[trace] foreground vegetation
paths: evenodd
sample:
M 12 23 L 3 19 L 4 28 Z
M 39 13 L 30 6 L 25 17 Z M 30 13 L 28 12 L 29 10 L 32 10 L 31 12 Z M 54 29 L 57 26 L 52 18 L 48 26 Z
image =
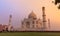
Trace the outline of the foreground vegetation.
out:
M 0 32 L 0 36 L 60 36 L 60 32 L 2 32 L 1 34 Z

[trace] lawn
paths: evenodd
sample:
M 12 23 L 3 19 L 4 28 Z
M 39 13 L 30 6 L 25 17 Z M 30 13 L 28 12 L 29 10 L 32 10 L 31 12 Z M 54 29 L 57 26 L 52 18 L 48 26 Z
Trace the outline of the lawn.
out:
M 2 32 L 1 34 L 0 32 L 0 36 L 60 36 L 60 35 L 59 31 L 58 33 L 54 32 L 55 33 L 51 32 Z

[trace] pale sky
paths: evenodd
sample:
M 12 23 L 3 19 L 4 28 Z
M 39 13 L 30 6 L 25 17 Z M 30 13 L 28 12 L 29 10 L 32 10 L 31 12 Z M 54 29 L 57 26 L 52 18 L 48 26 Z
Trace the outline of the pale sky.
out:
M 48 19 L 49 18 L 51 22 L 50 21 L 51 29 L 54 30 L 60 30 L 60 10 L 56 7 L 58 6 L 53 5 L 55 4 L 51 2 L 54 0 L 0 0 L 0 23 L 3 24 L 8 24 L 9 16 L 9 14 L 12 14 L 12 25 L 17 26 L 15 25 L 20 26 L 21 22 L 24 18 L 27 18 L 29 13 L 31 13 L 32 9 L 34 12 L 37 16 L 37 17 L 42 19 L 42 7 L 45 6 L 46 18 L 47 21 Z

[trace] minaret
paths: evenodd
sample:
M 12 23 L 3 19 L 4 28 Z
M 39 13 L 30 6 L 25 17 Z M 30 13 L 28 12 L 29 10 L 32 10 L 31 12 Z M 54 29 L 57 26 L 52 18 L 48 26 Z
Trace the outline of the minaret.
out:
M 43 28 L 45 31 L 46 27 L 46 16 L 45 11 L 45 7 L 42 7 L 42 11 L 43 15 L 42 14 L 43 20 Z
M 9 25 L 11 25 L 12 14 L 11 16 L 10 14 L 9 19 Z
M 50 19 L 48 19 L 48 27 L 50 30 Z
M 10 31 L 12 26 L 11 25 L 12 14 L 11 16 L 10 14 L 9 18 L 8 29 L 8 31 Z

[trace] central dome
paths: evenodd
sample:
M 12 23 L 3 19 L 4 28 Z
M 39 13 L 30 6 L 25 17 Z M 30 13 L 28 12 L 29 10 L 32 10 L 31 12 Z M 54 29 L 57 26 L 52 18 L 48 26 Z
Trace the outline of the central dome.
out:
M 29 15 L 28 18 L 37 18 L 36 14 L 32 11 Z

